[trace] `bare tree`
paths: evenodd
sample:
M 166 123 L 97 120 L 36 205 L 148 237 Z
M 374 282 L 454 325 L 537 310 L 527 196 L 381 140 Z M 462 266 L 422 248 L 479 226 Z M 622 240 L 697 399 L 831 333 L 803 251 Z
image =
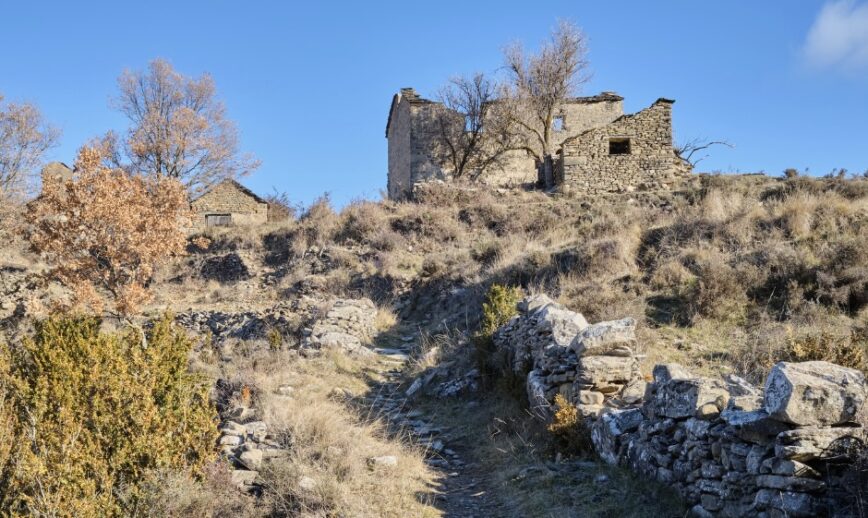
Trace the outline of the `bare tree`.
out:
M 582 31 L 571 22 L 559 21 L 549 39 L 536 54 L 528 55 L 520 44 L 513 44 L 505 49 L 505 64 L 509 79 L 502 96 L 503 105 L 513 125 L 525 140 L 522 148 L 535 158 L 541 169 L 542 182 L 547 188 L 553 184 L 553 156 L 556 151 L 553 122 L 563 102 L 577 94 L 583 84 L 589 81 L 586 38 Z
M 468 177 L 475 180 L 493 166 L 499 164 L 503 156 L 512 146 L 512 136 L 501 117 L 497 117 L 495 106 L 498 89 L 497 84 L 480 73 L 476 73 L 471 76 L 458 76 L 451 79 L 438 93 L 438 99 L 445 109 L 440 109 L 436 113 L 434 122 L 439 144 L 455 178 Z
M 0 94 L 0 197 L 7 198 L 19 196 L 26 193 L 29 184 L 42 162 L 46 151 L 56 145 L 60 136 L 59 130 L 46 123 L 38 108 L 31 104 L 26 103 L 20 104 L 8 103 L 3 107 L 3 96 Z
M 238 133 L 235 124 L 226 118 L 225 107 L 216 97 L 214 81 L 206 74 L 196 79 L 186 77 L 175 71 L 168 62 L 158 59 L 151 62 L 146 72 L 125 71 L 118 79 L 120 93 L 113 104 L 130 120 L 131 125 L 123 143 L 124 151 L 132 163 L 130 169 L 177 179 L 183 182 L 191 192 L 196 193 L 225 178 L 245 175 L 259 166 L 259 162 L 249 155 L 242 155 L 238 149 Z
M 677 155 L 694 167 L 700 162 L 711 155 L 707 154 L 697 157 L 695 155 L 712 147 L 718 145 L 726 146 L 733 149 L 734 145 L 725 140 L 711 141 L 705 138 L 694 138 L 676 146 L 675 151 Z

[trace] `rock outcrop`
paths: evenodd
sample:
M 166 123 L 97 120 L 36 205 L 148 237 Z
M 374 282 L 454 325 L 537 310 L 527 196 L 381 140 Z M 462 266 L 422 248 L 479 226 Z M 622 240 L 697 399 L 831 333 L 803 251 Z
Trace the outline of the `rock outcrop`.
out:
M 303 347 L 317 349 L 332 347 L 339 347 L 354 353 L 368 353 L 369 349 L 364 349 L 363 344 L 369 342 L 375 332 L 375 322 L 377 310 L 375 305 L 370 299 L 339 299 L 333 303 L 331 307 L 323 317 L 315 321 L 303 343 Z
M 368 350 L 362 346 L 374 337 L 377 308 L 370 299 L 337 299 L 323 315 L 319 304 L 314 298 L 302 297 L 291 301 L 281 302 L 270 308 L 240 312 L 206 311 L 183 313 L 176 315 L 176 323 L 197 334 L 209 334 L 216 343 L 228 339 L 251 340 L 268 338 L 269 332 L 278 331 L 283 337 L 293 337 L 302 349 L 311 352 L 330 347 L 337 347 L 353 352 L 364 353 Z
M 868 441 L 868 437 L 859 421 L 868 392 L 868 385 L 862 372 L 825 362 L 779 363 L 771 370 L 764 391 L 733 375 L 722 379 L 696 377 L 677 364 L 657 365 L 647 386 L 639 374 L 635 352 L 635 323 L 631 319 L 581 326 L 571 324 L 585 320 L 542 296 L 533 296 L 518 304 L 520 314 L 496 332 L 495 343 L 506 351 L 516 373 L 524 374 L 531 408 L 549 405 L 555 393 L 566 394 L 581 412 L 590 428 L 594 449 L 607 463 L 622 465 L 675 488 L 692 506 L 694 516 L 765 517 L 849 516 L 851 498 L 842 495 L 844 463 Z M 575 336 L 570 340 L 564 335 L 576 328 Z

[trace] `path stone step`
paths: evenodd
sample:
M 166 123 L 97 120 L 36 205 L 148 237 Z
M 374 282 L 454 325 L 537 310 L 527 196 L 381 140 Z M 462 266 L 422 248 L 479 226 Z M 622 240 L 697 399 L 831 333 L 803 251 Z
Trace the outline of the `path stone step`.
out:
M 392 348 L 375 348 L 374 351 L 384 357 L 398 361 L 404 362 L 409 360 L 409 356 L 405 350 L 398 349 Z

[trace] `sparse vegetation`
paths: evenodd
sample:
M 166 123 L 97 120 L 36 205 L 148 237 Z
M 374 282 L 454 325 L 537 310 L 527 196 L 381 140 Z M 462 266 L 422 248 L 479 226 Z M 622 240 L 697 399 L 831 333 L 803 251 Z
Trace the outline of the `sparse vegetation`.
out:
M 592 451 L 591 445 L 590 432 L 583 422 L 575 406 L 568 401 L 563 395 L 557 394 L 554 401 L 555 411 L 551 422 L 546 429 L 555 436 L 558 449 L 569 454 L 587 453 Z
M 629 316 L 637 318 L 646 375 L 655 362 L 675 361 L 700 374 L 733 372 L 759 382 L 776 360 L 826 359 L 863 369 L 868 322 L 864 250 L 868 225 L 868 184 L 862 179 L 744 176 L 700 176 L 682 191 L 570 198 L 531 192 L 499 192 L 453 185 L 427 186 L 416 202 L 357 202 L 337 212 L 325 197 L 299 213 L 299 218 L 270 223 L 262 229 L 212 229 L 191 239 L 187 256 L 155 269 L 155 300 L 146 310 L 212 308 L 230 311 L 271 307 L 286 300 L 368 296 L 383 307 L 377 316 L 378 346 L 391 347 L 405 335 L 419 336 L 411 374 L 423 378 L 448 365 L 469 369 L 481 364 L 489 375 L 505 371 L 485 339 L 513 315 L 521 293 L 545 291 L 592 322 Z M 422 454 L 372 421 L 368 398 L 382 373 L 382 368 L 338 354 L 303 360 L 292 356 L 304 323 L 290 318 L 284 329 L 268 331 L 259 341 L 215 344 L 210 338 L 195 355 L 194 368 L 213 378 L 229 379 L 250 388 L 249 399 L 269 412 L 267 419 L 305 441 L 288 459 L 262 472 L 266 483 L 256 508 L 225 496 L 225 472 L 206 466 L 201 480 L 178 470 L 147 470 L 141 500 L 168 515 L 183 515 L 189 508 L 217 514 L 422 514 L 436 507 L 406 497 L 414 493 L 427 494 Z M 581 453 L 584 435 L 564 404 L 552 431 L 522 410 L 523 397 L 503 397 L 516 386 L 484 382 L 475 411 L 424 400 L 419 404 L 456 428 L 509 493 L 495 496 L 511 508 L 529 515 L 578 507 L 621 516 L 638 504 L 658 510 L 661 517 L 680 505 L 675 499 L 647 502 L 632 492 L 597 495 L 596 475 L 634 485 L 639 483 L 620 471 L 597 467 L 586 473 L 565 473 L 566 465 L 550 462 L 555 453 Z M 211 259 L 235 253 L 249 274 L 232 282 L 202 278 L 200 269 Z M 370 471 L 365 457 L 395 451 L 410 471 Z M 184 498 L 155 490 L 155 480 L 176 480 Z M 284 382 L 299 388 L 291 403 L 271 395 Z M 376 491 L 378 508 L 360 501 L 357 495 Z M 300 476 L 316 480 L 316 491 L 305 490 L 297 484 Z M 335 448 L 345 448 L 346 457 L 334 457 Z M 215 499 L 227 503 L 225 508 L 209 506 Z M 353 430 L 340 436 L 330 429 Z M 315 407 L 328 415 L 311 415 Z

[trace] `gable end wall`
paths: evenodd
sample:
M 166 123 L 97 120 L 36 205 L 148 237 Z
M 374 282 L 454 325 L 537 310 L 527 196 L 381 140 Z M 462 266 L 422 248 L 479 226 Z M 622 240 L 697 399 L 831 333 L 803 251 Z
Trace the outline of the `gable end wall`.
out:
M 668 188 L 690 173 L 690 168 L 675 154 L 672 143 L 671 102 L 662 100 L 654 103 L 651 107 L 631 115 L 624 116 L 605 126 L 593 129 L 565 143 L 558 166 L 556 181 L 564 191 L 595 193 L 604 192 L 621 192 L 643 189 Z M 630 138 L 631 153 L 627 155 L 609 155 L 609 138 Z
M 232 224 L 240 225 L 255 224 L 263 224 L 267 222 L 268 214 L 268 204 L 259 201 L 227 182 L 216 185 L 213 189 L 191 203 L 194 214 L 194 223 L 198 226 L 206 226 L 206 214 L 232 214 Z

